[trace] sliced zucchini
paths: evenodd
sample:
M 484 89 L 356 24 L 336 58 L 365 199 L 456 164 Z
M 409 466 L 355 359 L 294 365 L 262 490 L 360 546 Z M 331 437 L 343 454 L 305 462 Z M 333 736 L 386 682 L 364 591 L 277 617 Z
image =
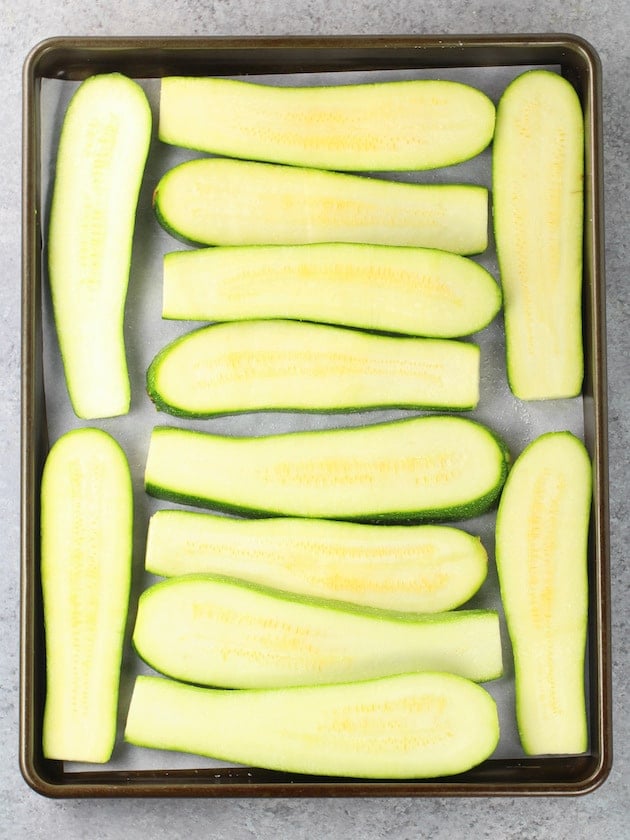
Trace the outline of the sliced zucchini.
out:
M 46 695 L 43 722 L 43 752 L 47 758 L 76 761 L 105 762 L 109 760 L 115 743 L 121 659 L 130 588 L 132 549 L 132 485 L 127 460 L 119 445 L 106 433 L 97 429 L 85 428 L 67 433 L 54 444 L 45 463 L 41 487 L 41 575 L 44 611 L 46 666 Z
M 147 571 L 161 576 L 178 576 L 199 573 L 222 574 L 294 593 L 399 611 L 440 612 L 458 607 L 472 597 L 487 577 L 487 555 L 480 539 L 454 527 L 425 525 L 419 526 L 383 526 L 284 517 L 258 520 L 241 519 L 177 510 L 160 510 L 150 518 L 145 563 Z
M 140 676 L 135 681 L 124 737 L 128 742 L 145 747 L 189 752 L 255 766 L 298 773 L 373 778 L 413 778 L 441 776 L 464 772 L 492 755 L 500 737 L 496 704 L 485 688 L 448 673 L 423 673 L 339 685 L 282 689 L 230 691 L 195 687 L 156 677 Z
M 236 321 L 252 319 L 283 318 L 331 323 L 391 332 L 447 338 L 464 336 L 481 330 L 491 322 L 501 307 L 501 291 L 493 277 L 476 262 L 452 253 L 428 249 L 358 244 L 323 243 L 313 245 L 220 247 L 171 252 L 164 257 L 163 314 L 164 318 L 216 321 Z
M 591 465 L 585 446 L 574 436 L 564 431 L 540 436 L 519 456 L 507 482 L 499 505 L 496 533 L 496 557 L 503 604 L 514 653 L 517 721 L 524 750 L 529 754 L 580 753 L 587 749 L 584 664 L 588 607 L 587 544 L 591 494 Z
M 175 236 L 194 243 L 220 245 L 301 244 L 324 242 L 350 242 L 430 247 L 465 254 L 480 253 L 487 247 L 487 212 L 488 192 L 485 187 L 466 184 L 412 184 L 297 167 L 215 158 L 186 161 L 168 171 L 159 182 L 154 193 L 154 205 L 160 223 Z
M 282 515 L 383 522 L 455 519 L 477 515 L 493 505 L 507 474 L 508 453 L 503 444 L 486 427 L 465 418 L 445 416 L 427 416 L 360 427 L 297 432 L 257 437 L 232 437 L 167 427 L 155 427 L 151 435 L 145 474 L 146 491 L 160 498 L 254 515 Z
M 337 601 L 322 600 L 271 589 L 233 578 L 211 575 L 191 575 L 169 578 L 146 589 L 139 599 L 133 642 L 138 655 L 155 670 L 181 681 L 231 688 L 261 688 L 346 682 L 418 670 L 451 672 L 478 681 L 492 680 L 502 674 L 502 652 L 497 612 L 480 610 L 425 614 L 394 612 L 358 607 Z
M 577 94 L 569 82 L 553 72 L 534 70 L 519 76 L 506 90 L 499 103 L 493 161 L 494 219 L 498 258 L 504 294 L 508 377 L 514 395 L 525 400 L 574 397 L 580 393 L 583 376 L 582 320 L 581 316 L 584 140 L 582 111 Z
M 232 157 L 329 169 L 354 170 L 421 170 L 451 165 L 475 156 L 489 145 L 494 131 L 495 106 L 485 94 L 469 85 L 445 80 L 416 80 L 316 87 L 277 87 L 221 78 L 168 77 L 161 81 L 159 136 L 164 142 Z
M 141 86 L 118 73 L 92 76 L 81 84 L 69 105 L 60 137 L 48 238 L 48 267 L 54 315 L 69 395 L 75 413 L 81 418 L 99 418 L 125 414 L 129 411 L 130 389 L 123 334 L 124 307 L 128 286 L 137 201 L 150 142 L 152 117 L 149 105 Z
M 158 408 L 174 415 L 208 417 L 216 414 L 263 410 L 346 411 L 389 406 L 462 409 L 475 408 L 479 398 L 479 347 L 474 344 L 447 340 L 382 336 L 317 324 L 269 320 L 211 325 L 183 335 L 162 349 L 153 360 L 147 372 L 147 392 Z

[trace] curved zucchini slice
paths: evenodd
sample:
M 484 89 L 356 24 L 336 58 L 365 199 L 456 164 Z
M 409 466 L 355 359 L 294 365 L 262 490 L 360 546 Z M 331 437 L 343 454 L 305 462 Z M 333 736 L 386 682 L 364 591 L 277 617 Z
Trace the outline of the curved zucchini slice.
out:
M 353 428 L 298 432 L 256 437 L 233 437 L 158 426 L 151 434 L 145 476 L 146 492 L 161 498 L 252 515 L 282 515 L 383 522 L 455 519 L 477 515 L 492 506 L 507 475 L 508 454 L 503 444 L 485 427 L 468 419 L 446 416 L 429 416 Z
M 502 671 L 502 652 L 497 612 L 479 610 L 453 611 L 428 615 L 361 608 L 339 602 L 304 597 L 231 578 L 211 575 L 193 575 L 169 578 L 146 589 L 140 596 L 133 640 L 135 648 L 140 657 L 158 672 L 185 682 L 231 688 L 263 688 L 345 682 L 414 671 L 447 671 L 481 682 L 499 677 Z
M 159 136 L 163 142 L 232 157 L 329 169 L 374 171 L 379 170 L 422 170 L 454 164 L 473 157 L 489 146 L 494 130 L 495 106 L 486 95 L 473 87 L 457 82 L 441 80 L 416 80 L 318 87 L 277 87 L 221 78 L 167 77 L 161 81 Z
M 130 270 L 131 254 L 137 201 L 150 141 L 152 116 L 146 96 L 138 84 L 118 73 L 94 76 L 83 82 L 70 102 L 60 138 L 48 237 L 48 267 L 54 315 L 69 395 L 75 413 L 81 418 L 99 418 L 125 414 L 129 411 L 130 389 L 123 334 L 124 309 Z
M 569 432 L 547 433 L 535 440 L 517 459 L 505 487 L 498 510 L 496 534 L 496 557 L 503 604 L 514 653 L 517 721 L 524 750 L 529 754 L 580 753 L 587 749 L 584 663 L 587 622 L 588 588 L 586 561 L 591 492 L 591 465 L 585 446 Z
M 269 320 L 211 325 L 186 334 L 163 348 L 152 361 L 147 374 L 147 392 L 159 409 L 175 415 L 205 417 L 220 414 L 259 410 L 348 411 L 382 407 L 417 407 L 462 410 L 474 408 L 479 400 L 479 348 L 476 344 L 433 339 L 382 336 L 317 324 Z
M 232 692 L 191 686 L 156 677 L 141 676 L 136 679 L 126 725 L 125 740 L 140 746 L 189 752 L 254 766 L 297 773 L 374 778 L 424 778 L 462 773 L 491 756 L 499 740 L 499 722 L 495 702 L 485 688 L 451 674 L 430 673 L 405 675 L 344 685 Z
M 524 73 L 508 86 L 499 103 L 493 157 L 493 191 L 495 236 L 504 295 L 508 380 L 516 397 L 526 400 L 574 397 L 580 393 L 583 378 L 582 301 L 583 160 L 584 154 L 583 118 L 579 99 L 571 84 L 557 74 L 541 70 Z
M 417 248 L 358 244 L 322 243 L 309 245 L 220 247 L 171 252 L 164 257 L 163 317 L 172 319 L 222 321 L 279 318 L 313 321 L 429 337 L 453 338 L 472 334 L 485 328 L 501 308 L 501 288 L 484 268 L 472 260 L 444 251 Z
M 46 696 L 43 723 L 43 753 L 48 758 L 77 761 L 104 762 L 109 761 L 115 742 L 120 671 L 131 576 L 133 510 L 131 478 L 126 458 L 118 444 L 105 432 L 90 427 L 67 433 L 54 444 L 45 463 L 41 488 L 41 572 L 44 612 L 46 663 Z
M 485 580 L 487 572 L 487 555 L 480 539 L 454 527 L 425 525 L 419 526 L 381 526 L 308 519 L 282 518 L 250 520 L 177 510 L 160 510 L 152 516 L 149 524 L 145 563 L 147 571 L 161 576 L 178 576 L 199 573 L 223 574 L 274 588 L 306 595 L 392 610 L 430 613 L 454 609 L 470 599 Z
M 487 214 L 488 192 L 485 187 L 466 184 L 412 184 L 306 168 L 215 158 L 186 161 L 168 171 L 159 182 L 154 193 L 154 205 L 159 222 L 175 236 L 194 243 L 218 245 L 293 244 L 340 242 L 430 247 L 462 254 L 480 253 L 487 248 Z

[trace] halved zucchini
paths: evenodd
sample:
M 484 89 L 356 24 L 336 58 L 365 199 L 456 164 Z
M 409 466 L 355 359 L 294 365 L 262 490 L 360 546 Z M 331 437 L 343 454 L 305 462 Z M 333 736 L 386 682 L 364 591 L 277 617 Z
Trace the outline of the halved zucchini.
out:
M 504 296 L 508 378 L 514 394 L 524 400 L 574 397 L 580 393 L 583 375 L 582 321 L 581 316 L 584 140 L 582 111 L 576 91 L 567 80 L 552 72 L 535 70 L 523 74 L 508 86 L 499 103 L 493 157 L 493 190 L 495 235 Z
M 458 607 L 474 595 L 487 576 L 487 554 L 479 538 L 453 527 L 428 525 L 414 526 L 383 526 L 281 517 L 258 520 L 250 520 L 177 510 L 160 510 L 151 517 L 148 531 L 145 564 L 148 571 L 165 577 L 201 573 L 222 574 L 295 593 L 399 611 L 440 612 Z
M 352 326 L 384 331 L 445 338 L 464 336 L 481 330 L 491 322 L 501 306 L 501 289 L 489 272 L 472 260 L 448 252 L 429 249 L 359 244 L 323 243 L 309 245 L 220 247 L 171 252 L 164 257 L 163 314 L 164 318 L 216 321 L 230 321 L 271 318 L 287 318 Z
M 488 192 L 485 187 L 466 184 L 412 184 L 304 168 L 217 158 L 186 161 L 168 171 L 159 182 L 154 193 L 154 205 L 159 220 L 173 235 L 198 244 L 231 245 L 271 244 L 301 244 L 323 242 L 351 242 L 429 247 L 465 254 L 480 253 L 487 247 L 487 212 Z
M 232 578 L 213 575 L 189 575 L 169 578 L 146 589 L 139 598 L 133 641 L 136 651 L 151 667 L 170 677 L 192 683 L 233 688 L 258 688 L 345 682 L 419 670 L 451 672 L 478 681 L 492 680 L 502 674 L 502 652 L 497 612 L 477 610 L 427 614 L 392 612 L 297 595 Z
M 164 142 L 233 157 L 330 169 L 353 170 L 419 170 L 451 165 L 475 156 L 488 146 L 494 133 L 495 106 L 484 93 L 468 85 L 447 80 L 417 80 L 315 87 L 279 87 L 221 78 L 168 77 L 161 81 L 159 137 Z
M 436 415 L 352 428 L 297 432 L 257 437 L 232 437 L 167 427 L 156 427 L 151 434 L 145 476 L 146 491 L 160 498 L 255 515 L 287 515 L 368 521 L 416 521 L 460 518 L 477 515 L 492 506 L 507 475 L 508 454 L 503 444 L 485 427 L 468 419 Z
M 126 741 L 140 746 L 189 752 L 255 766 L 298 773 L 375 778 L 412 778 L 442 776 L 463 772 L 490 757 L 499 740 L 499 723 L 495 702 L 487 691 L 476 684 L 450 674 L 424 672 L 342 685 L 282 689 L 229 691 L 195 687 L 156 677 L 140 676 L 135 682 L 125 732 Z
M 496 558 L 503 604 L 514 653 L 517 721 L 523 747 L 528 754 L 579 753 L 587 749 L 584 663 L 588 607 L 587 544 L 591 494 L 591 466 L 589 456 L 582 442 L 568 432 L 552 432 L 539 437 L 518 457 L 504 489 L 499 506 L 496 530 Z
M 388 406 L 463 409 L 475 408 L 479 398 L 479 348 L 475 344 L 446 340 L 384 336 L 317 324 L 270 320 L 216 324 L 185 334 L 162 349 L 153 360 L 147 372 L 147 392 L 159 409 L 176 415 L 206 417 L 218 414 L 261 410 L 348 411 Z

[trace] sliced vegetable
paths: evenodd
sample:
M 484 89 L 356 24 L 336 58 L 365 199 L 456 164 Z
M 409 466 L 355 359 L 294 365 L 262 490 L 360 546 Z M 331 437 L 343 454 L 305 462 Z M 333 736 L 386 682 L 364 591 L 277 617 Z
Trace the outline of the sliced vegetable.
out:
M 160 510 L 151 517 L 147 538 L 146 569 L 162 577 L 202 573 L 222 574 L 295 593 L 400 611 L 437 612 L 453 609 L 471 598 L 485 580 L 487 572 L 487 554 L 479 538 L 453 527 L 439 526 L 380 526 L 306 519 L 282 518 L 248 520 L 177 510 Z
M 117 73 L 93 76 L 81 84 L 68 107 L 59 143 L 48 239 L 48 267 L 54 314 L 69 395 L 76 415 L 83 418 L 99 418 L 125 414 L 129 411 L 130 389 L 123 334 L 124 307 L 128 286 L 137 201 L 151 136 L 151 111 L 143 90 L 137 83 Z
M 591 467 L 588 454 L 582 442 L 568 432 L 556 432 L 540 436 L 518 457 L 504 490 L 498 510 L 496 537 L 496 556 L 503 603 L 514 652 L 517 720 L 523 747 L 528 754 L 579 753 L 587 749 L 584 660 L 586 639 L 588 588 L 586 561 L 591 491 Z
M 46 696 L 43 723 L 43 753 L 48 758 L 77 761 L 108 762 L 115 743 L 120 670 L 131 575 L 132 539 L 132 486 L 127 459 L 118 444 L 105 432 L 90 427 L 67 433 L 54 444 L 45 463 L 41 487 L 41 572 L 44 613 L 46 661 Z
M 303 168 L 216 158 L 205 158 L 185 162 L 168 171 L 158 183 L 154 196 L 155 209 L 159 220 L 173 235 L 195 243 L 220 245 L 297 244 L 324 242 L 350 242 L 431 247 L 463 254 L 479 253 L 487 248 L 487 188 L 465 184 L 412 184 Z
M 440 776 L 463 772 L 491 756 L 499 739 L 499 725 L 496 704 L 488 692 L 476 684 L 448 673 L 412 674 L 343 685 L 264 690 L 226 691 L 195 687 L 156 677 L 141 676 L 136 679 L 125 730 L 125 740 L 141 746 L 190 752 L 261 767 L 298 773 L 375 778 L 412 778 Z
M 463 409 L 475 408 L 479 397 L 479 348 L 476 344 L 433 339 L 382 336 L 317 324 L 270 320 L 217 324 L 185 334 L 162 349 L 151 363 L 147 375 L 147 392 L 159 409 L 176 415 L 208 417 L 216 414 L 263 410 L 333 411 L 357 410 L 388 406 Z
M 494 131 L 495 109 L 493 103 L 484 93 L 468 85 L 447 80 L 415 80 L 365 84 L 313 87 L 279 87 L 221 78 L 167 77 L 161 83 L 159 136 L 164 142 L 233 157 L 330 169 L 355 170 L 420 170 L 451 165 L 475 156 L 489 145 Z
M 583 375 L 582 321 L 581 316 L 584 140 L 582 112 L 578 96 L 569 82 L 553 72 L 538 70 L 522 74 L 507 88 L 499 104 L 494 149 L 493 189 L 495 236 L 504 295 L 508 377 L 514 395 L 525 400 L 574 397 L 580 393 Z
M 489 611 L 454 611 L 429 615 L 361 608 L 336 601 L 320 600 L 271 589 L 233 578 L 211 575 L 189 575 L 167 579 L 148 588 L 140 596 L 133 641 L 138 654 L 157 671 L 173 678 L 192 683 L 233 688 L 258 688 L 345 682 L 418 670 L 451 672 L 478 681 L 492 680 L 502 674 L 502 656 L 497 613 Z
M 486 427 L 465 418 L 435 415 L 353 428 L 307 431 L 257 437 L 232 437 L 167 427 L 156 427 L 151 435 L 145 474 L 146 491 L 157 497 L 236 512 L 375 521 L 454 519 L 477 515 L 490 507 L 499 493 L 507 472 L 508 454 L 503 444 Z

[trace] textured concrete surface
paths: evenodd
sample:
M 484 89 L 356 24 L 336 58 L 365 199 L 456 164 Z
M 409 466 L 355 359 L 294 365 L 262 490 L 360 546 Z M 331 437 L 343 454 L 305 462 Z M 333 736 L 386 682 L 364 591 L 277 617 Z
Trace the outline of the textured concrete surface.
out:
M 0 379 L 0 514 L 3 524 L 3 602 L 0 619 L 0 838 L 100 838 L 203 837 L 236 840 L 259 838 L 457 838 L 556 838 L 628 838 L 630 829 L 627 813 L 630 761 L 628 645 L 630 575 L 624 555 L 630 540 L 626 482 L 630 444 L 630 369 L 627 356 L 629 262 L 627 212 L 630 201 L 628 146 L 630 67 L 630 8 L 625 0 L 553 0 L 537 3 L 530 0 L 429 0 L 423 3 L 407 0 L 309 0 L 244 2 L 240 0 L 174 0 L 170 4 L 105 2 L 86 4 L 70 0 L 44 5 L 30 0 L 18 5 L 1 2 L 0 54 L 3 68 L 3 129 L 0 154 L 3 188 L 0 198 L 0 320 L 0 358 L 4 367 Z M 573 32 L 587 38 L 600 53 L 604 68 L 608 326 L 609 352 L 615 763 L 609 780 L 595 793 L 577 799 L 417 800 L 353 800 L 83 801 L 55 802 L 39 797 L 25 785 L 18 770 L 19 426 L 20 333 L 19 329 L 21 69 L 27 51 L 40 40 L 51 35 L 195 34 L 199 35 L 542 32 Z

